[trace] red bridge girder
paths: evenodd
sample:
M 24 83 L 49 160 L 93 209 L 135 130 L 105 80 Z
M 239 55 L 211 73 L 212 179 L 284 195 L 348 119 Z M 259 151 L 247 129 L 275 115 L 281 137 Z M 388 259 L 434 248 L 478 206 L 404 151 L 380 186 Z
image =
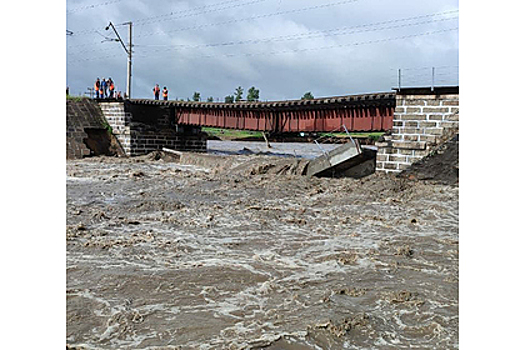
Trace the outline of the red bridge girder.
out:
M 306 132 L 328 132 L 336 130 L 344 125 L 350 131 L 386 131 L 392 129 L 395 104 L 395 93 L 375 93 L 374 94 L 354 95 L 303 100 L 259 102 L 222 103 L 183 101 L 164 101 L 144 99 L 133 99 L 129 102 L 135 105 L 148 105 L 174 109 L 175 121 L 179 124 L 243 130 L 265 131 L 271 133 Z

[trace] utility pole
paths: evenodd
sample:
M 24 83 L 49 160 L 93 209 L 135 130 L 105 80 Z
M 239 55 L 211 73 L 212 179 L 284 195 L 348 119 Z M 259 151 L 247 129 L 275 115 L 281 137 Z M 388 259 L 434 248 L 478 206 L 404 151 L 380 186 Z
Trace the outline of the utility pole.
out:
M 129 99 L 131 96 L 131 88 L 132 80 L 131 82 L 132 70 L 132 21 L 123 23 L 121 25 L 129 25 L 129 42 L 128 49 L 122 40 L 118 32 L 112 22 L 104 29 L 109 30 L 110 26 L 114 31 L 118 39 L 114 39 L 112 40 L 120 42 L 128 56 L 127 73 L 127 79 L 126 94 Z
M 131 21 L 127 23 L 129 26 L 129 53 L 128 57 L 127 74 L 127 94 L 128 98 L 131 98 L 131 86 L 132 66 L 132 23 Z
M 69 93 L 69 86 L 68 82 L 67 67 L 66 70 L 66 84 L 67 90 Z M 69 30 L 66 29 L 66 35 L 68 36 L 72 36 L 73 34 L 73 32 Z M 67 57 L 66 60 L 67 62 Z M 67 63 L 66 64 L 67 66 Z

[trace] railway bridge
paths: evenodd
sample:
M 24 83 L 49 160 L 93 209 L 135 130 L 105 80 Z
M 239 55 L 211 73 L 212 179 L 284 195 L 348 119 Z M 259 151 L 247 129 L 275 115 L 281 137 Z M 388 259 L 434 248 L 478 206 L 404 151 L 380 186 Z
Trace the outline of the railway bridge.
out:
M 143 154 L 166 147 L 176 150 L 206 152 L 207 135 L 201 132 L 202 127 L 261 131 L 270 134 L 331 132 L 345 128 L 351 132 L 390 131 L 376 144 L 378 148 L 377 159 L 378 170 L 399 172 L 433 151 L 459 130 L 459 86 L 450 87 L 404 88 L 393 92 L 352 95 L 301 100 L 225 103 L 140 99 L 91 101 L 99 109 L 125 154 L 130 156 Z
M 167 112 L 170 123 L 174 125 L 188 125 L 198 127 L 210 127 L 232 129 L 261 131 L 273 134 L 305 132 L 329 132 L 339 129 L 343 125 L 350 131 L 384 131 L 392 129 L 395 104 L 395 93 L 373 93 L 367 94 L 320 98 L 309 100 L 298 100 L 259 102 L 222 103 L 185 101 L 170 101 L 143 99 L 134 99 L 128 100 L 134 119 L 145 121 L 153 115 L 158 114 L 155 109 Z

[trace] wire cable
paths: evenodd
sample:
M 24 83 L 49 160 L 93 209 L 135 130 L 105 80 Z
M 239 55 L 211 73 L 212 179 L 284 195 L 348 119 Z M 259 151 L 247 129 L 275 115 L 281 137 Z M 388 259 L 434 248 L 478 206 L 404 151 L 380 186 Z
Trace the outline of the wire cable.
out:
M 149 50 L 149 52 L 158 52 L 170 50 L 187 49 L 194 49 L 210 47 L 215 47 L 237 45 L 255 44 L 273 42 L 283 41 L 302 40 L 316 37 L 320 37 L 344 35 L 349 35 L 359 33 L 395 29 L 405 27 L 439 22 L 456 19 L 458 17 L 450 17 L 420 22 L 411 23 L 394 26 L 381 27 L 377 28 L 369 28 L 371 27 L 381 25 L 388 23 L 405 22 L 411 20 L 422 18 L 426 18 L 451 13 L 449 12 L 445 13 L 436 14 L 412 17 L 400 19 L 361 25 L 350 27 L 346 27 L 300 34 L 274 37 L 261 39 L 255 39 L 233 42 L 229 42 L 212 44 L 190 45 L 152 45 L 134 44 L 134 47 L 145 48 L 156 47 L 165 48 L 161 49 Z M 90 50 L 84 50 L 73 53 L 76 55 L 90 52 L 103 51 L 99 49 L 92 49 Z M 366 29 L 350 31 L 348 30 L 355 28 L 366 28 Z
M 222 22 L 209 23 L 205 24 L 187 27 L 184 27 L 172 30 L 164 31 L 158 31 L 140 34 L 135 37 L 144 37 L 158 34 L 162 34 L 178 32 L 192 30 L 198 30 L 200 29 L 237 23 L 256 20 L 264 18 L 268 18 L 282 15 L 295 13 L 302 12 L 341 5 L 352 3 L 359 1 L 360 0 L 345 0 L 341 1 L 307 7 L 302 8 L 276 12 L 272 13 L 243 18 L 230 20 Z
M 212 47 L 230 46 L 237 45 L 255 44 L 284 41 L 292 41 L 309 39 L 317 37 L 323 37 L 347 35 L 352 35 L 352 34 L 369 32 L 395 29 L 412 26 L 422 25 L 456 19 L 458 17 L 450 17 L 452 18 L 447 18 L 399 25 L 350 31 L 347 30 L 343 31 L 340 29 L 335 29 L 334 32 L 324 31 L 320 34 L 300 34 L 296 36 L 277 37 L 262 39 L 256 39 L 234 42 L 228 42 L 211 44 L 189 45 L 142 45 L 140 44 L 134 45 L 140 47 L 164 47 L 164 50 L 193 49 Z M 153 51 L 158 52 L 159 50 Z
M 440 30 L 408 35 L 401 36 L 382 39 L 372 40 L 342 44 L 319 47 L 299 49 L 267 52 L 236 54 L 205 55 L 192 57 L 193 58 L 206 58 L 229 57 L 248 57 L 259 56 L 264 57 L 270 55 L 276 55 L 301 52 L 305 53 L 320 50 L 327 50 L 347 47 L 374 44 L 407 39 L 424 36 L 446 33 L 459 30 L 459 27 Z M 82 62 L 115 57 L 120 55 L 112 55 L 108 56 L 100 56 L 93 58 L 87 58 L 75 60 L 72 60 L 71 63 Z M 141 55 L 140 53 L 133 56 L 136 58 L 146 58 L 151 59 L 151 55 Z
M 235 42 L 230 42 L 214 44 L 209 44 L 197 45 L 200 47 L 232 45 L 240 45 L 274 41 L 280 41 L 297 40 L 301 37 L 308 38 L 324 36 L 327 32 L 329 36 L 331 32 L 342 32 L 342 35 L 347 34 L 348 30 L 382 25 L 413 20 L 453 14 L 457 14 L 460 10 L 453 10 L 439 13 L 410 17 L 367 24 L 323 30 L 304 33 L 277 36 L 263 39 L 257 39 L 243 40 Z M 174 46 L 169 44 L 159 45 L 145 45 L 137 44 L 144 47 L 151 46 Z M 443 21 L 459 18 L 456 16 L 442 19 L 434 21 Z M 192 46 L 190 45 L 178 45 L 181 46 Z M 429 22 L 420 22 L 423 23 L 431 23 Z
M 205 9 L 211 7 L 215 7 L 231 3 L 241 1 L 239 0 L 232 0 L 221 3 L 207 5 L 192 9 L 188 10 L 183 10 L 172 12 L 168 14 L 159 15 L 136 20 L 133 21 L 135 26 L 147 25 L 148 24 L 177 19 L 181 18 L 185 18 L 224 10 L 255 4 L 268 1 L 269 0 L 253 0 L 243 3 L 231 5 L 225 7 L 219 8 L 215 8 L 200 12 L 192 13 L 193 12 L 199 10 Z M 172 17 L 181 13 L 183 16 Z
M 117 3 L 123 1 L 121 0 L 110 0 L 112 1 L 107 1 L 103 3 L 88 5 L 78 7 L 71 10 L 68 10 L 67 9 L 66 14 L 71 14 L 86 10 L 91 9 L 102 6 L 105 6 Z
M 134 26 L 139 26 L 149 24 L 156 23 L 167 20 L 171 20 L 190 17 L 195 16 L 206 14 L 212 12 L 216 12 L 230 9 L 254 4 L 264 2 L 269 0 L 253 0 L 246 2 L 223 7 L 218 9 L 216 8 L 200 12 L 193 13 L 196 11 L 207 8 L 220 6 L 226 4 L 242 1 L 247 1 L 245 0 L 230 0 L 214 4 L 206 5 L 199 7 L 191 9 L 172 12 L 168 14 L 159 15 L 140 19 L 136 20 L 132 20 Z M 91 29 L 82 30 L 77 32 L 78 35 L 83 35 L 92 33 L 97 29 L 93 28 Z M 128 22 L 124 23 L 115 24 L 115 26 L 121 26 L 126 24 Z M 178 14 L 182 16 L 167 18 Z

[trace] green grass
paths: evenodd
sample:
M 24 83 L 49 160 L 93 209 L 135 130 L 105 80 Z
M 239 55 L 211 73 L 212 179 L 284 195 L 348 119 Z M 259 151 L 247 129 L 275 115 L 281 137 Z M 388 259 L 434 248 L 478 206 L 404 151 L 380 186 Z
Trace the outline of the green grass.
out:
M 215 136 L 222 139 L 231 139 L 256 138 L 263 138 L 262 132 L 258 131 L 235 130 L 206 127 L 203 127 L 202 130 L 211 136 Z M 370 138 L 376 141 L 385 132 L 351 132 L 350 135 L 354 138 Z M 320 133 L 318 138 L 343 138 L 347 137 L 347 133 L 344 132 L 340 133 Z
M 105 117 L 102 123 L 102 126 L 105 128 L 109 135 L 112 135 L 113 133 L 112 128 L 109 124 L 105 119 Z
M 350 132 L 350 135 L 354 138 L 358 138 L 356 139 L 363 138 L 370 138 L 374 140 L 376 140 L 385 133 L 383 132 Z M 321 133 L 320 136 L 323 137 L 328 137 L 343 138 L 347 137 L 347 133 Z
M 255 137 L 259 138 L 263 138 L 262 132 L 256 131 L 236 130 L 224 129 L 216 128 L 204 127 L 201 129 L 209 135 L 218 137 L 222 139 L 238 139 Z
M 81 101 L 88 98 L 88 97 L 83 96 L 79 96 L 67 95 L 66 98 L 66 100 L 79 101 Z

